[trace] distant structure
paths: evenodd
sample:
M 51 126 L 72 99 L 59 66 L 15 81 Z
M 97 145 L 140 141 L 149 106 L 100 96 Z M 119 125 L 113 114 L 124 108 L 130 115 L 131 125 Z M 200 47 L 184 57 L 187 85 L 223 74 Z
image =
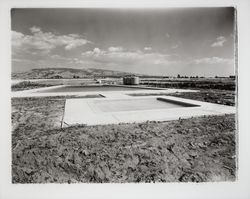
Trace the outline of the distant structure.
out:
M 138 85 L 140 82 L 139 77 L 133 76 L 126 76 L 128 77 L 123 77 L 123 84 L 126 85 Z
M 97 84 L 102 84 L 102 80 L 100 79 L 94 79 L 94 82 L 95 80 Z
M 55 75 L 55 76 L 50 77 L 53 79 L 62 79 L 63 77 L 59 75 Z

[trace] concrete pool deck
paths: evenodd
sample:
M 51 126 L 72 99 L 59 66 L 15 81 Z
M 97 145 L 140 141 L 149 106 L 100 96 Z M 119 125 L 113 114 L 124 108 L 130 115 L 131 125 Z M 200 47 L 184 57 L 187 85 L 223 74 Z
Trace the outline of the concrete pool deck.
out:
M 169 96 L 159 96 L 162 98 L 169 100 L 173 100 L 178 102 L 199 105 L 195 107 L 185 107 L 166 109 L 139 110 L 131 111 L 102 112 L 96 106 L 96 101 L 107 101 L 116 99 L 135 99 L 133 96 L 120 95 L 119 97 L 106 96 L 106 98 L 94 99 L 68 99 L 66 100 L 64 116 L 63 123 L 63 127 L 80 124 L 91 125 L 104 125 L 108 124 L 131 123 L 135 122 L 156 121 L 163 121 L 176 120 L 180 118 L 188 118 L 197 116 L 212 115 L 219 115 L 235 113 L 236 110 L 235 107 L 228 106 L 198 101 Z M 156 98 L 156 96 L 144 96 L 142 97 L 136 97 L 136 99 Z
M 108 91 L 101 91 L 75 92 L 43 92 L 52 89 L 65 87 L 65 85 L 60 85 L 58 86 L 54 86 L 43 88 L 12 92 L 12 97 L 31 97 L 76 96 L 80 97 L 93 95 L 104 97 L 102 98 L 78 98 L 66 99 L 65 107 L 62 126 L 64 127 L 72 125 L 82 124 L 89 125 L 103 125 L 110 124 L 127 123 L 151 121 L 164 121 L 175 120 L 181 118 L 188 118 L 197 116 L 230 114 L 237 112 L 235 107 L 216 104 L 181 98 L 177 97 L 167 96 L 160 95 L 179 92 L 199 92 L 198 90 L 180 89 L 157 89 L 153 90 L 152 88 L 143 87 L 144 89 Z M 131 103 L 136 100 L 144 99 L 157 98 L 158 97 L 168 100 L 172 100 L 181 103 L 185 103 L 199 105 L 195 107 L 158 108 L 156 109 L 148 109 L 145 103 L 145 110 L 132 110 L 132 109 L 124 111 L 107 111 L 109 112 L 102 111 L 96 106 L 96 102 L 105 102 L 119 100 L 131 100 Z M 154 96 L 130 96 L 130 94 L 154 94 Z
M 12 97 L 40 97 L 59 96 L 65 96 L 70 95 L 79 96 L 98 95 L 116 96 L 119 95 L 126 95 L 138 93 L 139 94 L 147 93 L 148 94 L 165 94 L 179 92 L 199 92 L 195 90 L 185 89 L 173 89 L 145 87 L 143 87 L 144 89 L 133 87 L 131 88 L 135 88 L 135 90 L 114 91 L 98 91 L 80 92 L 82 91 L 76 92 L 44 92 L 47 90 L 54 90 L 52 89 L 67 87 L 67 85 L 57 85 L 59 86 L 54 86 L 42 88 L 33 89 L 20 91 L 16 91 L 11 93 Z M 130 86 L 126 86 L 124 87 L 128 87 Z

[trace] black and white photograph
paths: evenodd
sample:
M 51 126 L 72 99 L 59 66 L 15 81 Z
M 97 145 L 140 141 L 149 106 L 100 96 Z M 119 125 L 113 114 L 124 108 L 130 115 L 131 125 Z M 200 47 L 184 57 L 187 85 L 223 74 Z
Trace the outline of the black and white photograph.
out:
M 35 3 L 27 0 L 22 3 L 2 1 L 0 8 L 1 70 L 0 74 L 1 112 L 1 162 L 0 198 L 6 199 L 61 198 L 167 198 L 248 198 L 249 172 L 250 161 L 246 157 L 249 151 L 248 119 L 249 99 L 247 89 L 249 74 L 246 69 L 249 64 L 247 52 L 250 28 L 247 24 L 250 6 L 246 1 L 226 3 L 212 1 L 206 4 L 190 0 L 190 4 L 180 1 L 176 3 L 169 1 L 165 3 L 150 2 L 129 4 L 107 3 L 103 1 L 85 2 L 48 1 Z
M 132 183 L 171 182 L 194 182 L 235 181 L 237 176 L 236 137 L 236 91 L 237 83 L 235 57 L 236 26 L 235 21 L 236 11 L 234 7 L 216 8 L 127 9 L 20 9 L 16 8 L 11 10 L 12 62 L 12 100 L 12 183 Z
M 191 182 L 234 181 L 236 177 L 236 125 L 235 121 L 236 105 L 236 88 L 237 84 L 235 58 L 235 7 L 214 8 L 137 9 L 11 9 L 12 51 L 12 139 L 12 183 L 90 183 L 161 182 Z

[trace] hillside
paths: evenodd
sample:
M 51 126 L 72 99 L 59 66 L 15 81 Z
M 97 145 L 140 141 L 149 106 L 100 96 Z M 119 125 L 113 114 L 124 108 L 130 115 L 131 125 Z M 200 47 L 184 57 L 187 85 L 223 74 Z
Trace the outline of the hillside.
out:
M 127 75 L 134 75 L 131 73 L 110 70 L 96 69 L 91 68 L 83 69 L 63 68 L 41 68 L 37 69 L 33 69 L 29 71 L 25 72 L 17 73 L 12 73 L 12 79 L 49 79 L 54 78 L 52 79 L 69 78 L 79 78 L 100 77 L 119 77 Z

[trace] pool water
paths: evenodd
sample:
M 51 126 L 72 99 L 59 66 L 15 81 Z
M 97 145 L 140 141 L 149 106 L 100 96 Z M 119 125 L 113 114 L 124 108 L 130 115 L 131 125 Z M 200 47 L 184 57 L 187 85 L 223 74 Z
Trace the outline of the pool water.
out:
M 122 91 L 139 90 L 148 90 L 148 88 L 131 87 L 115 86 L 110 86 L 107 85 L 103 86 L 70 86 L 55 88 L 40 91 L 38 92 L 44 93 L 61 92 L 86 92 L 103 91 Z M 152 90 L 156 90 L 154 89 L 152 88 Z
M 169 109 L 173 108 L 190 107 L 197 106 L 195 105 L 189 104 L 179 103 L 175 101 L 165 101 L 160 99 L 154 98 L 146 98 L 142 99 L 131 99 L 111 100 L 106 101 L 108 100 L 97 101 L 99 100 L 94 101 L 95 106 L 102 112 L 110 112 L 129 111 L 147 110 L 160 109 Z

